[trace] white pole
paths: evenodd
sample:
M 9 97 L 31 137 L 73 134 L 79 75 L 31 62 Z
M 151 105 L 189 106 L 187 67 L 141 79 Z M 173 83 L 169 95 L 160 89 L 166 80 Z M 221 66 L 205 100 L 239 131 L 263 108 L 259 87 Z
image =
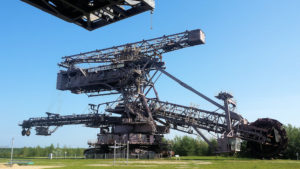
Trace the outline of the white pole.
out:
M 122 158 L 126 159 L 124 158 L 126 158 L 126 149 L 125 148 L 123 149 Z M 126 147 L 124 146 L 126 145 L 125 142 L 124 143 L 122 146 Z
M 12 166 L 13 158 L 13 150 L 14 138 L 12 138 L 11 149 L 11 164 Z
M 127 141 L 127 164 L 128 166 L 129 153 L 129 141 Z
M 115 139 L 114 146 L 114 158 L 113 165 L 115 165 L 116 155 L 116 141 Z

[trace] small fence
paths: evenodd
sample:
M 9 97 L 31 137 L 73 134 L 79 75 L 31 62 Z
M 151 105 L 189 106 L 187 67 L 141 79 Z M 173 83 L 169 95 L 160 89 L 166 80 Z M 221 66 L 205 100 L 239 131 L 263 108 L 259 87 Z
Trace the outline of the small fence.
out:
M 125 159 L 127 158 L 127 154 L 125 153 L 117 153 L 116 152 L 115 157 L 113 153 L 105 153 L 103 154 L 87 154 L 86 157 L 88 159 L 114 159 L 112 158 L 121 159 Z M 145 152 L 147 153 L 139 154 L 129 154 L 128 158 L 131 159 L 149 159 L 160 158 L 160 154 L 157 154 L 153 152 Z

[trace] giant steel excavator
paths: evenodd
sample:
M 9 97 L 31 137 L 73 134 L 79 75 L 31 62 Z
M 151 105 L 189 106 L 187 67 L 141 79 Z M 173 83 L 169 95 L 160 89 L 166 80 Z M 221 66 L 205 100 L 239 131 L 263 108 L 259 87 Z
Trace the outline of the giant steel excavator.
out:
M 25 120 L 20 124 L 23 136 L 29 136 L 33 127 L 38 135 L 49 136 L 59 127 L 66 125 L 75 125 L 82 124 L 88 127 L 99 128 L 100 132 L 97 136 L 97 141 L 92 144 L 92 148 L 86 150 L 85 155 L 111 153 L 110 147 L 116 143 L 130 143 L 130 153 L 135 151 L 161 153 L 163 135 L 169 133 L 171 129 L 200 136 L 211 146 L 210 140 L 203 131 L 217 134 L 218 147 L 216 152 L 221 153 L 239 152 L 242 140 L 247 141 L 247 146 L 260 157 L 273 157 L 278 155 L 287 147 L 287 137 L 281 123 L 276 120 L 268 118 L 263 118 L 251 123 L 235 111 L 237 105 L 230 93 L 222 92 L 216 96 L 217 101 L 206 96 L 166 71 L 162 55 L 169 52 L 189 47 L 205 44 L 205 33 L 198 29 L 180 33 L 104 49 L 63 57 L 59 65 L 62 69 L 57 76 L 57 90 L 70 91 L 75 94 L 86 94 L 90 97 L 103 97 L 109 95 L 118 95 L 118 99 L 96 105 L 90 104 L 91 113 L 87 114 L 73 115 L 61 115 L 48 112 L 46 117 L 32 118 Z M 215 106 L 218 110 L 207 110 L 196 107 L 180 105 L 161 100 L 155 87 L 156 81 L 163 74 L 182 86 Z M 105 109 L 103 113 L 100 108 Z

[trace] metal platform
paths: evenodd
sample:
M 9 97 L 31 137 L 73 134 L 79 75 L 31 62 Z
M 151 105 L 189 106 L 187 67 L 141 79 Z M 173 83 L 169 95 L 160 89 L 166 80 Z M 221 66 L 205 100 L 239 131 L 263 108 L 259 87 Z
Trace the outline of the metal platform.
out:
M 127 18 L 141 13 L 147 11 L 155 9 L 155 4 L 154 0 L 20 0 L 27 3 L 44 11 L 62 19 L 68 22 L 74 23 L 90 31 L 113 23 Z

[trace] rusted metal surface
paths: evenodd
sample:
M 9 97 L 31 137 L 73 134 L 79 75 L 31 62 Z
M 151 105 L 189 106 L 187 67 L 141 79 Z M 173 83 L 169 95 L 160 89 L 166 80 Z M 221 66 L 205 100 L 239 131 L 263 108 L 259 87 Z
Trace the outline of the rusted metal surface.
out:
M 286 149 L 288 141 L 287 135 L 285 130 L 280 122 L 276 120 L 267 118 L 261 118 L 263 119 L 259 119 L 249 125 L 264 129 L 268 132 L 266 132 L 267 140 L 267 144 L 261 144 L 257 142 L 249 141 L 247 142 L 247 146 L 250 152 L 255 156 L 264 158 L 268 158 L 275 157 L 279 154 L 284 150 Z

